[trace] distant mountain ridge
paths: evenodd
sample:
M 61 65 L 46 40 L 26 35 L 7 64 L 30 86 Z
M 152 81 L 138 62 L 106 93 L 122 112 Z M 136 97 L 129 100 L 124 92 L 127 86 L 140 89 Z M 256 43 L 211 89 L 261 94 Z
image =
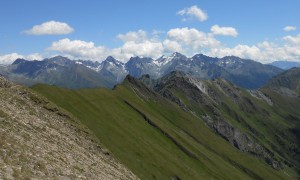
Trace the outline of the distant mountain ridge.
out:
M 265 87 L 269 88 L 278 92 L 285 95 L 300 97 L 300 68 L 294 67 L 274 77 L 267 83 Z
M 28 61 L 24 59 L 18 59 L 11 65 L 4 67 L 0 67 L 0 73 L 8 79 L 14 82 L 25 85 L 29 86 L 35 84 L 41 83 L 59 86 L 72 89 L 81 88 L 87 88 L 103 86 L 108 87 L 112 87 L 114 84 L 109 81 L 101 76 L 100 74 L 88 67 L 88 65 L 84 65 L 77 62 L 61 56 L 58 56 L 51 58 L 40 61 Z
M 16 82 L 26 82 L 25 85 L 39 83 L 45 83 L 70 88 L 108 87 L 110 88 L 123 81 L 126 75 L 129 74 L 134 77 L 138 78 L 145 74 L 149 74 L 152 78 L 157 79 L 173 71 L 181 71 L 197 78 L 206 79 L 223 78 L 239 86 L 249 89 L 255 89 L 264 85 L 269 79 L 283 71 L 282 69 L 269 65 L 265 65 L 255 61 L 232 56 L 228 56 L 221 58 L 215 58 L 199 54 L 189 58 L 177 52 L 167 56 L 163 56 L 157 59 L 142 57 L 132 57 L 125 63 L 121 62 L 110 56 L 100 63 L 96 61 L 75 60 L 73 61 L 65 57 L 59 56 L 39 61 L 29 61 L 21 59 L 17 59 L 13 64 L 6 67 L 0 67 L 0 73 L 9 79 Z M 81 85 L 75 85 L 79 81 L 75 78 L 79 78 Z M 71 86 L 69 82 L 75 82 Z M 64 79 L 64 82 L 59 82 Z
M 269 64 L 285 70 L 295 67 L 300 67 L 300 62 L 290 61 L 275 61 Z

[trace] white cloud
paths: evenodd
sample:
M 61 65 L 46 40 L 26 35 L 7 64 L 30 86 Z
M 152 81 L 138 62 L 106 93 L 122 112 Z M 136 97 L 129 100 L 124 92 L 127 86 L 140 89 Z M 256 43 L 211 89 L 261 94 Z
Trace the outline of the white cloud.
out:
M 30 54 L 26 56 L 25 55 L 25 59 L 30 60 L 42 60 L 43 58 L 43 56 L 41 54 L 37 53 L 32 53 L 34 54 Z
M 282 38 L 282 40 L 276 43 L 267 41 L 261 42 L 251 46 L 243 44 L 239 44 L 231 48 L 223 45 L 216 39 L 212 33 L 206 33 L 193 28 L 175 28 L 168 31 L 165 39 L 154 38 L 155 34 L 149 37 L 146 31 L 140 30 L 139 31 L 126 33 L 118 38 L 124 42 L 121 46 L 111 49 L 100 45 L 96 45 L 92 42 L 88 42 L 79 40 L 62 39 L 53 43 L 48 49 L 51 53 L 55 52 L 74 59 L 86 59 L 102 61 L 108 56 L 110 55 L 124 62 L 128 61 L 132 57 L 136 56 L 145 57 L 157 58 L 165 53 L 180 52 L 189 56 L 196 53 L 203 53 L 212 56 L 223 57 L 232 55 L 259 61 L 263 63 L 268 63 L 275 60 L 286 60 L 291 61 L 300 60 L 300 34 L 293 36 L 286 36 Z M 12 54 L 9 56 L 1 56 L 2 60 L 9 61 L 9 59 L 16 59 L 18 54 Z
M 147 33 L 141 30 L 137 32 L 129 32 L 122 36 L 118 35 L 118 38 L 125 42 L 121 47 L 110 49 L 103 46 L 96 46 L 93 42 L 89 42 L 78 40 L 71 40 L 67 38 L 51 43 L 53 44 L 46 50 L 52 51 L 56 51 L 60 53 L 65 56 L 67 56 L 71 58 L 82 59 L 96 60 L 100 61 L 104 60 L 107 56 L 111 55 L 120 60 L 125 62 L 131 57 L 135 56 L 148 57 L 156 58 L 157 57 L 164 53 L 164 48 L 162 43 L 151 39 L 147 39 Z M 137 38 L 141 36 L 143 38 Z
M 124 42 L 132 41 L 137 42 L 141 42 L 147 39 L 147 32 L 143 30 L 139 30 L 137 31 L 132 31 L 128 32 L 125 34 L 119 34 L 118 33 L 117 38 L 123 41 Z
M 19 58 L 23 58 L 24 57 L 16 53 L 10 53 L 12 54 L 8 54 L 0 56 L 0 64 L 10 64 L 14 62 L 15 60 Z
M 37 53 L 26 55 L 21 55 L 17 53 L 12 53 L 10 54 L 0 55 L 0 64 L 12 64 L 16 59 L 21 58 L 28 60 L 39 60 L 43 59 L 41 55 Z
M 296 61 L 300 61 L 300 34 L 299 34 L 295 36 L 286 36 L 282 38 L 284 40 L 279 44 L 278 44 L 266 41 L 259 43 L 256 45 L 250 46 L 246 45 L 242 45 L 240 44 L 232 48 L 223 47 L 213 48 L 212 48 L 208 54 L 212 56 L 215 56 L 220 57 L 232 55 L 237 56 L 243 58 L 247 58 L 251 59 L 256 60 L 263 63 L 269 63 L 276 60 Z
M 146 40 L 142 42 L 137 42 L 131 41 L 127 42 L 121 47 L 110 50 L 110 54 L 111 54 L 122 61 L 126 61 L 131 57 L 138 56 L 143 57 L 147 57 L 156 58 L 160 56 L 164 53 L 164 48 L 161 42 L 155 42 L 148 40 Z
M 235 28 L 231 27 L 221 27 L 217 25 L 213 25 L 211 28 L 211 32 L 215 35 L 231 36 L 236 37 L 238 34 L 237 30 Z
M 166 33 L 164 32 L 166 31 L 158 30 L 153 30 L 152 33 L 153 36 L 157 36 L 158 35 Z
M 287 26 L 283 28 L 283 30 L 288 32 L 289 31 L 293 31 L 297 29 L 295 26 Z
M 184 51 L 182 47 L 177 41 L 174 41 L 167 39 L 163 41 L 164 49 L 165 47 L 165 52 L 174 53 L 172 52 L 177 52 L 184 53 Z
M 228 48 L 224 47 L 220 48 L 212 48 L 210 53 L 209 54 L 209 55 L 214 56 L 220 57 L 229 56 L 233 55 L 236 56 L 243 58 L 258 59 L 260 54 L 260 50 L 259 48 L 255 46 L 241 45 L 240 44 L 232 48 Z
M 88 42 L 79 40 L 71 40 L 67 38 L 57 41 L 53 42 L 51 46 L 47 49 L 51 51 L 59 51 L 57 52 L 64 54 L 62 55 L 67 55 L 74 58 L 84 59 L 97 60 L 103 60 L 106 56 L 106 48 L 103 46 L 94 46 L 96 45 L 92 42 Z
M 69 34 L 73 32 L 75 30 L 71 27 L 70 27 L 67 23 L 55 21 L 48 21 L 48 22 L 41 23 L 43 24 L 33 26 L 31 29 L 30 29 L 23 32 L 30 35 L 58 35 Z
M 283 41 L 284 39 L 287 43 L 291 44 L 298 45 L 300 46 L 300 34 L 299 34 L 295 36 L 287 36 L 283 37 Z
M 286 36 L 282 39 L 286 42 L 284 47 L 287 53 L 288 54 L 294 58 L 295 59 L 300 60 L 300 34 L 299 34 L 295 36 Z
M 175 41 L 180 44 L 183 45 L 187 46 L 187 48 L 191 48 L 194 50 L 201 50 L 201 48 L 207 48 L 219 46 L 220 42 L 217 40 L 211 35 L 203 32 L 193 28 L 174 28 L 176 29 L 172 29 L 167 32 L 167 36 L 169 40 Z
M 99 61 L 104 60 L 107 56 L 111 55 L 120 60 L 124 62 L 128 60 L 131 57 L 137 56 L 146 57 L 156 58 L 160 57 L 163 53 L 177 52 L 186 53 L 184 52 L 201 51 L 202 49 L 219 46 L 220 42 L 215 39 L 211 34 L 207 34 L 196 29 L 182 28 L 181 29 L 177 28 L 178 29 L 172 29 L 167 32 L 167 38 L 163 40 L 158 39 L 155 34 L 152 34 L 152 37 L 148 37 L 147 32 L 143 30 L 139 30 L 135 32 L 132 31 L 124 34 L 117 35 L 117 39 L 121 39 L 124 43 L 119 47 L 111 49 L 107 48 L 103 46 L 96 46 L 93 42 L 89 42 L 78 40 L 71 40 L 67 38 L 51 43 L 53 44 L 47 49 L 50 51 L 55 51 L 60 53 L 65 56 L 72 58 L 83 59 L 98 60 Z
M 122 61 L 126 61 L 131 57 L 137 56 L 146 57 L 156 58 L 160 56 L 164 53 L 164 48 L 162 43 L 158 39 L 158 34 L 162 33 L 161 32 L 155 31 L 152 33 L 152 37 L 148 38 L 148 35 L 146 31 L 142 30 L 137 30 L 139 31 L 132 31 L 128 32 L 125 34 L 119 34 L 117 35 L 117 39 L 123 40 L 124 44 L 120 47 L 108 50 L 108 53 L 113 56 Z
M 201 9 L 195 5 L 188 8 L 185 8 L 177 12 L 177 14 L 181 16 L 185 16 L 189 18 L 193 18 L 194 17 L 198 19 L 198 20 L 202 22 L 203 21 L 207 20 L 208 19 L 208 15 Z M 182 20 L 184 21 L 188 20 L 188 19 L 184 17 Z

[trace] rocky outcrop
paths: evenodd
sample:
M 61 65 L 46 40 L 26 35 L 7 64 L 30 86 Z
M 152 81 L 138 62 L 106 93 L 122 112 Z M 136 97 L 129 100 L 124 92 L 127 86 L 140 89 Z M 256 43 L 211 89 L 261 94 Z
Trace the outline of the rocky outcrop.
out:
M 102 146 L 89 130 L 82 125 L 68 113 L 53 104 L 46 99 L 34 93 L 30 90 L 13 84 L 0 77 L 0 179 L 96 179 L 138 179 L 133 173 L 114 159 L 106 148 Z
M 0 75 L 0 88 L 10 88 L 12 85 L 12 83 L 8 81 L 3 77 Z
M 213 120 L 210 116 L 206 115 L 203 115 L 202 118 L 209 127 L 222 137 L 227 140 L 230 144 L 234 146 L 241 151 L 246 152 L 259 157 L 263 159 L 274 168 L 278 170 L 283 168 L 282 164 L 277 160 L 272 157 L 272 153 L 258 143 L 252 138 L 248 135 L 242 132 L 238 129 L 233 126 L 225 120 L 221 118 L 216 119 L 218 120 Z
M 224 79 L 217 79 L 210 81 L 206 81 L 193 78 L 187 75 L 181 74 L 175 72 L 164 79 L 158 80 L 158 82 L 154 89 L 166 98 L 174 102 L 185 111 L 189 111 L 203 120 L 208 127 L 227 141 L 233 146 L 243 152 L 249 153 L 262 159 L 276 169 L 280 169 L 283 168 L 282 164 L 275 158 L 271 151 L 264 147 L 256 140 L 252 137 L 231 124 L 225 117 L 221 109 L 222 108 L 226 109 L 230 116 L 244 125 L 254 133 L 257 133 L 247 122 L 223 102 L 222 101 L 222 97 L 226 97 L 239 106 L 241 110 L 246 113 L 252 113 L 261 111 L 248 97 L 244 97 L 240 91 L 240 89 Z M 188 104 L 181 100 L 182 97 Z M 198 114 L 194 112 L 198 110 Z M 178 93 L 181 94 L 179 98 Z

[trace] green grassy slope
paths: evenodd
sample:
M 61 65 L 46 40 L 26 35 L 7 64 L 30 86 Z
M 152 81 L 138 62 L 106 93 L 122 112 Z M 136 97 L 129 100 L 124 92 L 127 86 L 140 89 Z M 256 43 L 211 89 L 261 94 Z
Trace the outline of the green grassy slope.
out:
M 277 171 L 273 169 L 264 162 L 254 157 L 239 151 L 213 132 L 204 124 L 202 120 L 188 112 L 181 110 L 178 106 L 156 94 L 150 91 L 142 85 L 126 81 L 114 90 L 100 89 L 92 89 L 70 90 L 44 85 L 38 85 L 33 87 L 34 90 L 42 94 L 58 105 L 70 112 L 88 126 L 110 151 L 137 175 L 142 179 L 169 179 L 172 177 L 178 177 L 182 179 L 207 179 L 211 178 L 216 179 L 286 179 L 294 177 L 292 172 Z

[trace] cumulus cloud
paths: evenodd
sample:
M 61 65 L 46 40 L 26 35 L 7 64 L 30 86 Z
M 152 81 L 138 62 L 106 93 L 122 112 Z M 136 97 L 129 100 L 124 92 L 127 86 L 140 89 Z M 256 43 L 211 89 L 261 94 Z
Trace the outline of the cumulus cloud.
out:
M 172 52 L 177 52 L 184 53 L 184 51 L 182 47 L 177 41 L 174 41 L 167 39 L 166 40 L 165 39 L 163 43 L 165 50 L 165 52 L 174 53 Z
M 213 25 L 211 28 L 211 32 L 215 35 L 231 36 L 236 37 L 238 34 L 237 30 L 235 28 L 231 27 L 221 27 L 217 25 Z
M 66 23 L 62 22 L 54 21 L 48 21 L 48 22 L 41 23 L 43 24 L 33 26 L 31 29 L 27 30 L 24 31 L 25 34 L 34 35 L 58 35 L 69 34 L 73 32 L 74 30 L 73 28 Z
M 124 62 L 128 60 L 131 57 L 138 56 L 143 57 L 147 57 L 156 58 L 160 56 L 164 53 L 164 48 L 161 42 L 155 42 L 148 40 L 146 40 L 142 42 L 137 42 L 131 41 L 124 43 L 121 47 L 110 50 L 110 53 L 118 59 Z
M 119 34 L 118 33 L 117 38 L 123 41 L 124 42 L 132 41 L 137 42 L 141 42 L 146 40 L 147 38 L 147 32 L 143 30 L 140 30 L 136 31 L 132 31 L 128 32 L 125 34 Z
M 176 28 L 168 31 L 166 39 L 162 40 L 156 37 L 156 34 L 152 34 L 149 38 L 147 32 L 143 30 L 133 31 L 123 34 L 116 35 L 118 39 L 124 42 L 120 47 L 110 49 L 103 46 L 96 46 L 93 42 L 89 42 L 78 40 L 71 40 L 67 38 L 57 41 L 53 42 L 51 46 L 47 50 L 51 51 L 55 51 L 60 53 L 71 58 L 84 59 L 96 60 L 100 61 L 104 60 L 107 56 L 111 55 L 120 60 L 124 62 L 130 58 L 135 56 L 156 58 L 160 57 L 163 53 L 182 52 L 180 53 L 190 52 L 193 50 L 198 52 L 202 50 L 202 49 L 219 46 L 220 42 L 215 39 L 212 34 L 207 34 L 196 29 L 192 28 Z
M 131 57 L 136 56 L 147 57 L 156 58 L 160 56 L 160 55 L 164 53 L 164 48 L 162 42 L 159 41 L 157 35 L 157 31 L 154 32 L 156 33 L 152 33 L 152 37 L 149 38 L 147 32 L 143 30 L 139 30 L 137 31 L 131 31 L 125 34 L 121 34 L 117 35 L 117 39 L 118 39 L 124 42 L 124 44 L 120 47 L 109 50 L 109 53 L 114 56 L 118 59 L 122 61 L 126 61 Z
M 207 48 L 219 46 L 220 42 L 217 40 L 211 35 L 198 30 L 194 28 L 176 28 L 168 31 L 167 34 L 168 39 L 175 41 L 180 44 L 187 46 L 187 48 L 191 48 L 194 50 L 201 50 L 201 48 Z
M 74 58 L 84 59 L 97 60 L 101 60 L 105 58 L 106 56 L 106 48 L 103 46 L 94 46 L 96 45 L 92 42 L 88 42 L 79 40 L 71 40 L 67 38 L 57 41 L 53 42 L 51 46 L 47 49 L 51 51 L 56 51 L 63 54 L 63 55 L 67 55 Z
M 283 28 L 283 30 L 289 32 L 287 31 L 292 31 L 296 30 L 296 27 L 294 26 L 287 26 Z
M 286 43 L 284 47 L 288 55 L 292 56 L 295 59 L 300 60 L 300 34 L 299 34 L 295 36 L 285 36 L 283 39 Z
M 256 59 L 258 58 L 260 54 L 260 50 L 258 47 L 254 46 L 242 45 L 240 44 L 232 48 L 223 47 L 219 48 L 212 48 L 210 53 L 208 53 L 212 56 L 222 57 L 226 56 L 230 56 L 232 55 L 244 58 Z
M 0 64 L 12 64 L 16 59 L 21 58 L 28 60 L 39 60 L 43 59 L 41 55 L 37 53 L 26 55 L 21 55 L 17 53 L 12 53 L 10 54 L 0 55 Z
M 274 43 L 272 42 L 264 41 L 255 45 L 251 46 L 247 45 L 242 45 L 240 44 L 232 48 L 224 47 L 212 48 L 208 54 L 208 55 L 220 57 L 232 55 L 237 56 L 243 58 L 247 58 L 259 61 L 263 63 L 269 63 L 273 61 L 278 60 L 295 61 L 300 60 L 300 34 L 299 34 L 295 36 L 286 36 L 281 39 L 284 41 L 279 44 Z
M 157 58 L 166 53 L 179 52 L 189 55 L 197 53 L 203 53 L 212 56 L 223 57 L 232 55 L 259 61 L 263 63 L 268 63 L 275 60 L 300 60 L 300 34 L 293 36 L 286 36 L 281 39 L 281 41 L 274 42 L 264 41 L 253 45 L 239 44 L 233 47 L 227 47 L 217 40 L 212 33 L 206 33 L 193 28 L 175 28 L 168 31 L 164 39 L 154 38 L 155 35 L 152 34 L 148 36 L 147 32 L 143 30 L 134 31 L 123 34 L 120 34 L 116 37 L 124 43 L 120 47 L 110 49 L 104 46 L 93 44 L 95 43 L 79 40 L 71 40 L 67 38 L 56 41 L 47 49 L 51 52 L 56 52 L 62 55 L 75 59 L 86 59 L 102 61 L 108 56 L 110 55 L 124 62 L 128 61 L 132 57 L 136 56 L 145 57 Z M 12 54 L 8 56 L 1 56 L 0 60 L 5 61 L 9 61 L 9 59 L 15 59 L 19 54 Z
M 12 54 L 8 54 L 0 56 L 0 64 L 9 64 L 13 63 L 16 59 L 21 58 L 23 58 L 23 56 L 16 53 L 10 53 Z
M 135 56 L 148 57 L 156 58 L 157 57 L 164 53 L 164 48 L 162 42 L 160 42 L 150 38 L 150 39 L 147 38 L 147 34 L 144 30 L 140 30 L 136 32 L 129 32 L 123 35 L 120 34 L 116 37 L 125 43 L 121 46 L 116 48 L 110 49 L 103 46 L 96 46 L 93 42 L 89 42 L 78 40 L 71 40 L 67 38 L 57 41 L 53 42 L 51 46 L 46 49 L 49 51 L 55 51 L 61 53 L 65 56 L 72 58 L 79 59 L 85 59 L 101 61 L 105 59 L 109 55 L 113 56 L 118 59 L 125 62 L 131 57 Z
M 295 36 L 287 36 L 283 37 L 283 41 L 284 39 L 287 43 L 296 45 L 300 45 L 300 34 L 299 34 Z
M 185 8 L 177 12 L 178 15 L 183 16 L 183 19 L 181 20 L 185 21 L 189 19 L 190 18 L 197 18 L 200 22 L 204 21 L 208 19 L 208 15 L 201 9 L 195 5 L 187 8 Z

